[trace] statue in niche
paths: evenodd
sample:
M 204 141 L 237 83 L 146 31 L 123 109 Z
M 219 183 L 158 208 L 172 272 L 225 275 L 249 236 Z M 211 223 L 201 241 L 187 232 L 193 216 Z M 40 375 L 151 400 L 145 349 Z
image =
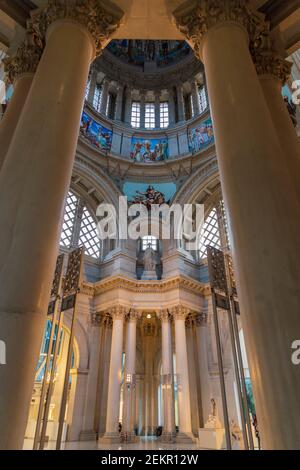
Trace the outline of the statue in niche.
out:
M 148 247 L 145 251 L 143 258 L 144 271 L 142 276 L 142 280 L 156 280 L 157 278 L 156 268 L 157 264 L 157 257 L 155 252 L 151 246 L 150 243 Z

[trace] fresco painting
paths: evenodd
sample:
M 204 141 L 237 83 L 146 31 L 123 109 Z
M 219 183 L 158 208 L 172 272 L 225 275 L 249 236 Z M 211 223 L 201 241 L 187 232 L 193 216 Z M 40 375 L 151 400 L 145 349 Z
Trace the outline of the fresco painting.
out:
M 80 134 L 90 141 L 91 144 L 100 149 L 106 151 L 111 151 L 113 133 L 111 130 L 107 129 L 99 123 L 92 119 L 87 113 L 83 112 L 81 121 L 80 130 Z

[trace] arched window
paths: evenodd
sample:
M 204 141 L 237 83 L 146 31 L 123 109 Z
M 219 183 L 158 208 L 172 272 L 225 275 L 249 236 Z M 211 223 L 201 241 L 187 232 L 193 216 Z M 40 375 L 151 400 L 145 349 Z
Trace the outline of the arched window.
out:
M 144 251 L 149 247 L 150 247 L 154 250 L 157 251 L 158 247 L 158 241 L 156 237 L 147 235 L 149 236 L 144 236 L 142 239 L 142 251 Z
M 85 246 L 85 254 L 98 260 L 100 256 L 100 242 L 97 230 L 96 221 L 88 209 L 85 205 L 83 200 L 78 197 L 71 192 L 69 192 L 66 203 L 63 223 L 61 235 L 60 246 L 67 248 L 75 248 L 79 246 Z
M 79 246 L 84 245 L 85 247 L 85 253 L 89 256 L 95 258 L 99 258 L 100 254 L 100 245 L 98 233 L 96 223 L 92 216 L 85 206 L 83 213 L 81 222 L 81 226 L 79 238 Z
M 220 249 L 221 245 L 220 235 L 219 228 L 217 213 L 216 208 L 213 208 L 206 219 L 201 231 L 201 234 L 199 248 L 199 256 L 201 260 L 207 257 L 206 247 L 211 246 Z

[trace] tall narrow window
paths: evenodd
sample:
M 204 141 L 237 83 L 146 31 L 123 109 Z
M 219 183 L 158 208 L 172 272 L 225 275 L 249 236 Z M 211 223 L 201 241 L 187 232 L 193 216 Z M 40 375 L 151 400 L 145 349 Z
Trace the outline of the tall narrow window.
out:
M 100 112 L 101 102 L 102 91 L 102 87 L 99 85 L 97 85 L 95 89 L 95 92 L 93 100 L 93 105 L 94 109 L 98 112 Z
M 210 246 L 214 247 L 218 249 L 221 247 L 220 235 L 216 208 L 214 208 L 209 214 L 202 228 L 199 249 L 199 253 L 200 259 L 205 259 L 207 255 L 206 246 Z
M 204 112 L 207 109 L 208 105 L 207 99 L 206 90 L 205 86 L 203 86 L 199 88 L 199 100 L 200 114 Z
M 145 112 L 145 128 L 148 129 L 154 129 L 155 127 L 155 104 L 153 103 L 146 103 Z
M 79 238 L 79 246 L 84 244 L 85 250 L 85 254 L 94 258 L 98 259 L 100 256 L 100 242 L 97 229 L 96 223 L 94 219 L 86 207 L 85 206 L 83 213 Z
M 132 127 L 137 128 L 141 127 L 140 126 L 140 122 L 141 116 L 140 117 L 141 111 L 141 109 L 140 102 L 133 102 L 132 104 L 131 123 Z
M 169 125 L 169 107 L 168 102 L 164 102 L 160 103 L 160 127 L 163 128 L 167 128 Z
M 88 100 L 89 96 L 90 89 L 91 85 L 91 81 L 90 77 L 89 77 L 86 88 L 85 96 L 85 100 Z
M 66 203 L 64 216 L 60 244 L 65 247 L 69 247 L 71 243 L 73 231 L 75 220 L 76 211 L 78 203 L 78 199 L 73 193 L 69 192 Z

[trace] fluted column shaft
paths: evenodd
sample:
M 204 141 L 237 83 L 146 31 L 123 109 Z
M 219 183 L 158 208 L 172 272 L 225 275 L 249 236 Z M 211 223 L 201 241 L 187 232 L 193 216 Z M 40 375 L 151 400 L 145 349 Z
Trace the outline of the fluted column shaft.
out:
M 109 379 L 107 405 L 106 430 L 104 436 L 100 440 L 100 442 L 118 442 L 120 439 L 118 428 L 119 424 L 120 399 L 122 372 L 123 333 L 125 312 L 125 310 L 121 307 L 115 307 L 111 312 L 113 323 L 110 360 Z
M 300 251 L 300 207 L 291 177 L 283 163 L 285 158 L 249 51 L 249 42 L 245 27 L 252 27 L 257 19 L 249 14 L 249 9 L 238 1 L 239 13 L 235 20 L 231 4 L 225 1 L 226 8 L 223 18 L 228 18 L 228 22 L 209 16 L 208 8 L 205 28 L 199 27 L 199 35 L 194 47 L 204 62 L 214 127 L 221 183 L 228 216 L 235 264 L 247 351 L 250 366 L 259 425 L 264 449 L 300 449 L 299 417 L 300 413 L 300 376 L 298 368 L 293 365 L 291 359 L 291 346 L 295 338 L 300 338 L 300 324 L 299 320 L 300 302 L 299 288 L 300 282 L 300 268 L 297 255 Z M 190 35 L 195 30 L 191 23 Z M 189 26 L 183 25 L 184 30 L 189 30 Z

